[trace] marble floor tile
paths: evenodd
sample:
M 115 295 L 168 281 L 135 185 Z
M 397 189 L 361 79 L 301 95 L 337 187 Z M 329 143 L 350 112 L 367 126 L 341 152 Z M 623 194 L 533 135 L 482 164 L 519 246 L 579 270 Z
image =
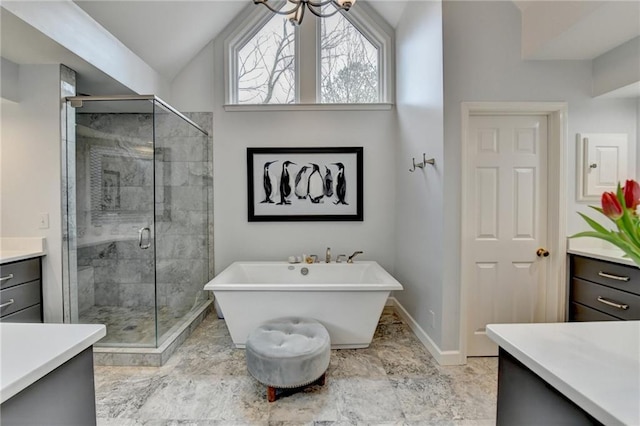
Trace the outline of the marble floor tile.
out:
M 96 369 L 95 373 L 97 377 L 95 385 L 95 389 L 97 397 L 96 406 L 96 411 L 97 417 L 126 419 L 131 418 L 136 418 L 139 411 L 146 401 L 164 382 L 164 377 L 153 374 L 149 375 L 145 374 L 140 374 L 131 376 L 124 374 L 112 374 L 109 378 L 101 377 L 99 369 Z
M 420 343 L 408 342 L 403 344 L 378 346 L 374 346 L 378 357 L 381 361 L 386 374 L 391 377 L 426 377 L 438 374 L 437 363 Z
M 268 411 L 264 409 L 264 398 L 262 386 L 249 377 L 231 378 L 220 378 L 213 376 L 193 376 L 165 377 L 161 385 L 145 402 L 134 416 L 141 419 L 166 419 L 192 421 L 205 420 L 214 420 L 254 424 L 268 421 Z
M 281 397 L 267 407 L 269 411 L 269 424 L 275 423 L 276 424 L 293 421 L 300 423 L 309 423 L 313 424 L 314 421 L 327 422 L 336 422 L 339 418 L 339 388 L 335 380 L 328 378 L 325 386 L 320 386 L 316 385 L 309 387 L 304 390 L 287 396 Z M 266 391 L 263 397 L 266 398 Z
M 385 308 L 370 348 L 354 350 L 332 350 L 326 385 L 315 385 L 294 393 L 289 392 L 271 404 L 266 401 L 266 388 L 247 373 L 245 351 L 234 347 L 224 321 L 210 314 L 162 367 L 95 367 L 98 425 L 103 426 L 298 426 L 302 425 L 323 426 L 367 425 L 420 426 L 424 425 L 481 426 L 495 423 L 497 379 L 497 358 L 470 358 L 465 366 L 439 366 L 393 309 Z
M 356 349 L 332 350 L 328 375 L 333 378 L 361 377 L 366 378 L 382 378 L 386 376 L 384 366 L 376 351 L 370 347 L 365 349 Z
M 228 337 L 208 337 L 205 344 L 195 345 L 188 341 L 179 349 L 180 359 L 176 364 L 175 368 L 178 374 L 191 375 L 211 375 L 219 377 L 224 376 L 247 376 L 246 358 L 244 350 L 239 350 L 233 345 Z
M 338 407 L 340 414 L 340 420 L 344 420 L 359 424 L 375 422 L 376 424 L 394 422 L 403 419 L 402 408 L 394 391 L 392 383 L 386 379 L 373 379 L 352 378 L 348 379 L 334 379 L 335 388 L 338 398 Z

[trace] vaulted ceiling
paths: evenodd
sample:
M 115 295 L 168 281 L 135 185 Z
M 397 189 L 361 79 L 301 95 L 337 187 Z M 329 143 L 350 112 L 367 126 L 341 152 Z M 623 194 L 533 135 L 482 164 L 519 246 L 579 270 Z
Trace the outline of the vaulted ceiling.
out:
M 245 7 L 255 7 L 250 0 L 193 1 L 189 0 L 156 1 L 74 0 L 78 5 L 169 81 L 173 79 L 181 69 Z M 543 60 L 564 59 L 573 60 L 592 59 L 640 34 L 640 1 L 518 1 L 513 2 L 520 10 L 522 18 L 523 58 Z M 397 25 L 407 0 L 359 0 L 370 4 L 393 28 Z
M 256 7 L 251 0 L 231 0 L 197 1 L 188 0 L 160 1 L 81 0 L 75 0 L 75 3 L 167 79 L 172 80 L 179 72 L 208 42 L 216 37 L 244 7 Z M 376 0 L 367 2 L 391 25 L 395 26 L 400 19 L 406 0 Z
M 213 39 L 245 8 L 256 7 L 251 0 L 126 0 L 74 0 L 76 4 L 101 26 L 114 36 L 165 80 L 169 82 Z M 520 12 L 522 20 L 522 59 L 544 60 L 567 59 L 593 59 L 622 43 L 640 35 L 640 1 L 513 1 Z M 16 63 L 57 63 L 63 62 L 78 71 L 82 79 L 106 81 L 108 77 L 50 40 L 11 14 L 0 14 L 2 19 L 2 56 Z M 393 27 L 397 26 L 408 0 L 358 0 L 359 3 L 367 3 Z M 3 0 L 4 5 L 11 0 Z M 122 91 L 116 86 L 114 91 Z

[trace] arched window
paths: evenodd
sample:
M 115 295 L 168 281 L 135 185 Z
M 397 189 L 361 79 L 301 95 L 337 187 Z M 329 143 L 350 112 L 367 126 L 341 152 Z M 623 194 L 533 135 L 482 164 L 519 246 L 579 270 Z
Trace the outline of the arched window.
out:
M 392 86 L 393 30 L 376 14 L 359 3 L 347 13 L 341 12 L 327 18 L 317 18 L 309 14 L 299 28 L 291 25 L 284 16 L 271 13 L 265 8 L 250 8 L 237 22 L 233 31 L 225 40 L 227 96 L 227 103 L 233 105 L 284 104 L 379 104 L 392 102 Z
M 262 28 L 244 43 L 237 51 L 236 58 L 237 104 L 285 104 L 294 103 L 296 98 L 295 69 L 295 28 L 284 20 L 278 15 L 274 15 Z
M 321 54 L 320 97 L 320 103 L 380 103 L 379 83 L 380 85 L 379 48 L 370 41 L 342 14 L 338 13 L 330 17 L 320 20 L 320 50 Z M 324 8 L 336 8 L 330 4 Z

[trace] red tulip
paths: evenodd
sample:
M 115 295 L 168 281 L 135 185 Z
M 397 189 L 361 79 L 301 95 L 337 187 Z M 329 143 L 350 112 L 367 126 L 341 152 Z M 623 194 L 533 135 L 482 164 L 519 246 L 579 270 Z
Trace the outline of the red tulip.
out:
M 630 209 L 635 212 L 636 208 L 640 202 L 640 184 L 634 180 L 627 180 L 623 189 L 624 196 L 626 207 Z
M 604 192 L 602 195 L 601 201 L 603 213 L 609 218 L 615 221 L 619 219 L 623 216 L 623 210 L 621 205 L 615 194 L 612 192 Z

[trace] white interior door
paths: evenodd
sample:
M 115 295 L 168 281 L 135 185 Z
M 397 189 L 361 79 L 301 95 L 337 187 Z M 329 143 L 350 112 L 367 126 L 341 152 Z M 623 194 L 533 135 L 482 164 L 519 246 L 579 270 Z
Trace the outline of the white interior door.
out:
M 547 117 L 542 115 L 479 115 L 470 117 L 467 141 L 466 205 L 470 208 L 465 213 L 467 224 L 468 261 L 462 267 L 467 268 L 465 276 L 469 278 L 467 311 L 467 356 L 484 356 L 497 355 L 497 347 L 486 335 L 485 326 L 491 323 L 530 323 L 544 320 L 547 258 L 543 253 L 537 254 L 538 249 L 547 247 Z

